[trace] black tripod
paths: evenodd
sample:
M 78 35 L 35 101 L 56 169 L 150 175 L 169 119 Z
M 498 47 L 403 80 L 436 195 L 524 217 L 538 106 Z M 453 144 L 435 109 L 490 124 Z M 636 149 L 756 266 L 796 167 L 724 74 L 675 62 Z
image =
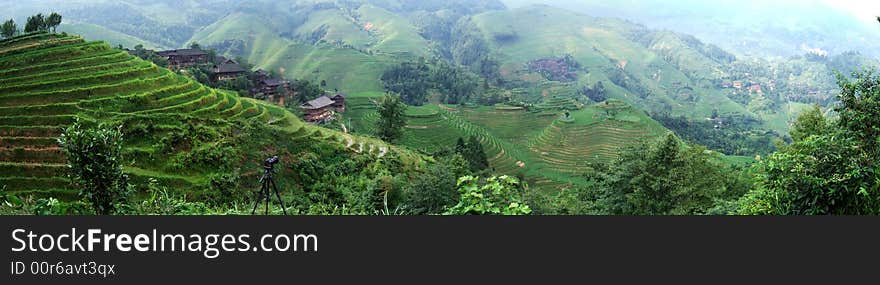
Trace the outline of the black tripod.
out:
M 270 187 L 270 183 L 285 216 L 286 214 L 286 210 L 283 203 L 274 180 L 273 178 L 274 166 L 279 160 L 277 156 L 270 157 L 264 163 L 264 173 L 260 180 L 261 184 L 261 188 L 258 194 L 258 198 L 255 201 L 253 209 L 251 214 L 253 215 L 255 212 L 259 203 L 265 198 L 266 207 L 265 208 L 265 214 L 268 214 L 269 204 L 271 198 Z

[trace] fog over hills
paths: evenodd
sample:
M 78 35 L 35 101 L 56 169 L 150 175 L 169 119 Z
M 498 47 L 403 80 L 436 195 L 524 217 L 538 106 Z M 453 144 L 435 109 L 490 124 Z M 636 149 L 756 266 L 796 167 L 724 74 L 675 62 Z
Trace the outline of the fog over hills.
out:
M 710 1 L 688 0 L 667 1 L 659 0 L 634 0 L 612 1 L 590 0 L 503 0 L 510 7 L 519 7 L 539 3 L 560 7 L 590 15 L 608 17 L 618 17 L 644 24 L 651 28 L 667 29 L 692 35 L 738 54 L 787 56 L 801 54 L 810 49 L 821 49 L 834 54 L 853 50 L 876 57 L 880 55 L 880 30 L 876 29 L 876 16 L 880 14 L 880 2 L 849 0 L 838 1 L 808 0 L 736 1 L 732 0 Z

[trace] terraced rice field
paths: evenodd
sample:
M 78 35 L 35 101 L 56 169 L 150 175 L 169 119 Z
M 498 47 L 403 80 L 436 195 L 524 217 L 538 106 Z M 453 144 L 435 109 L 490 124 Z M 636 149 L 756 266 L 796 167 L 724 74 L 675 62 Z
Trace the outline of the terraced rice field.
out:
M 142 120 L 149 123 L 153 136 L 135 138 L 126 142 L 125 157 L 132 160 L 124 170 L 137 180 L 154 178 L 176 188 L 187 189 L 206 182 L 198 171 L 183 171 L 166 168 L 163 162 L 167 157 L 153 157 L 157 152 L 153 146 L 162 133 L 177 129 L 188 118 L 228 120 L 236 124 L 255 122 L 267 124 L 291 140 L 309 137 L 337 142 L 356 152 L 367 152 L 381 156 L 390 151 L 400 151 L 405 158 L 418 159 L 417 154 L 391 147 L 378 140 L 350 135 L 305 124 L 290 112 L 260 101 L 239 97 L 234 93 L 206 87 L 192 80 L 113 48 L 103 42 L 89 42 L 80 37 L 41 33 L 0 41 L 0 187 L 5 186 L 7 192 L 68 197 L 75 195 L 65 175 L 65 157 L 56 142 L 61 130 L 78 118 L 88 122 Z
M 584 184 L 582 177 L 590 162 L 609 161 L 616 158 L 619 149 L 627 145 L 660 137 L 668 131 L 641 112 L 618 100 L 584 107 L 578 106 L 579 110 L 571 111 L 571 119 L 561 120 L 564 108 L 548 108 L 540 112 L 528 112 L 518 108 L 486 106 L 478 107 L 466 107 L 442 105 L 410 106 L 406 112 L 407 126 L 400 144 L 429 153 L 455 144 L 457 139 L 475 136 L 481 141 L 487 154 L 493 172 L 500 174 L 524 175 L 533 187 L 547 192 L 565 188 L 572 184 Z M 350 102 L 348 116 L 355 128 L 372 134 L 374 124 L 378 116 L 369 98 L 363 97 Z M 558 102 L 573 102 L 572 98 Z

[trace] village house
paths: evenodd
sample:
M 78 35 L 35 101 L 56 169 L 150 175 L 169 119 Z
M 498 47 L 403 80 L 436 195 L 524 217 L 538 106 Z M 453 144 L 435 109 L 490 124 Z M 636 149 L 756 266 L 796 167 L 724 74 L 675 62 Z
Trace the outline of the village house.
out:
M 270 73 L 261 69 L 255 71 L 253 81 L 255 87 L 249 91 L 253 97 L 267 98 L 271 101 L 274 101 L 274 98 L 279 95 L 285 95 L 290 88 L 290 81 L 272 78 Z
M 257 84 L 256 93 L 261 93 L 265 96 L 271 99 L 279 95 L 284 95 L 285 91 L 289 89 L 289 81 L 272 78 L 266 78 L 258 81 Z
M 333 119 L 334 112 L 345 112 L 345 95 L 341 93 L 338 93 L 331 98 L 325 95 L 305 103 L 300 106 L 300 108 L 303 112 L 303 118 L 306 122 L 315 123 L 322 123 Z
M 333 107 L 336 111 L 337 112 L 345 112 L 345 100 L 346 94 L 342 93 L 338 93 L 332 97 L 331 98 L 334 102 Z
M 744 86 L 742 81 L 733 81 L 732 83 L 732 87 L 736 89 L 742 89 L 743 87 Z
M 234 79 L 239 76 L 245 74 L 247 71 L 234 60 L 227 60 L 215 65 L 212 70 L 212 81 L 229 80 Z
M 756 84 L 749 86 L 749 93 L 763 93 L 763 91 L 761 85 Z
M 156 54 L 163 57 L 168 60 L 169 67 L 176 68 L 189 66 L 199 64 L 204 64 L 208 63 L 208 53 L 198 48 L 191 49 L 184 49 L 161 51 Z

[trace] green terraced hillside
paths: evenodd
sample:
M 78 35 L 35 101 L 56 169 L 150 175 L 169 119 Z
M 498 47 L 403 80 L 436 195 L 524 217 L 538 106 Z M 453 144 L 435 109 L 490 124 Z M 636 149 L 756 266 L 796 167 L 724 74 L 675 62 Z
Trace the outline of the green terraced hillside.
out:
M 106 122 L 122 125 L 125 136 L 125 171 L 140 183 L 151 177 L 180 191 L 207 188 L 211 177 L 227 170 L 200 166 L 209 164 L 219 150 L 229 150 L 241 156 L 229 158 L 246 175 L 255 175 L 261 156 L 274 153 L 292 156 L 285 148 L 313 140 L 335 144 L 354 153 L 363 153 L 380 157 L 392 152 L 401 156 L 405 162 L 418 163 L 422 157 L 409 151 L 390 146 L 379 140 L 360 137 L 305 124 L 290 112 L 273 105 L 239 96 L 233 92 L 211 89 L 192 80 L 113 48 L 104 42 L 89 42 L 81 37 L 42 33 L 0 40 L 0 186 L 13 193 L 28 193 L 66 197 L 74 194 L 65 175 L 65 158 L 56 140 L 62 129 L 78 119 L 86 123 Z M 248 126 L 258 126 L 257 132 L 241 137 Z
M 611 100 L 571 111 L 571 117 L 567 119 L 562 118 L 563 108 L 538 108 L 547 111 L 529 112 L 519 108 L 504 106 L 465 107 L 433 104 L 417 107 L 410 106 L 407 110 L 407 126 L 400 144 L 429 153 L 455 145 L 457 139 L 476 136 L 483 145 L 490 163 L 491 171 L 498 174 L 519 175 L 526 177 L 532 187 L 544 191 L 564 189 L 570 185 L 583 183 L 582 175 L 590 162 L 608 162 L 616 158 L 620 149 L 629 145 L 659 138 L 669 131 L 639 110 L 621 101 Z M 352 98 L 347 116 L 352 118 L 353 129 L 359 133 L 371 134 L 378 115 L 370 98 Z

